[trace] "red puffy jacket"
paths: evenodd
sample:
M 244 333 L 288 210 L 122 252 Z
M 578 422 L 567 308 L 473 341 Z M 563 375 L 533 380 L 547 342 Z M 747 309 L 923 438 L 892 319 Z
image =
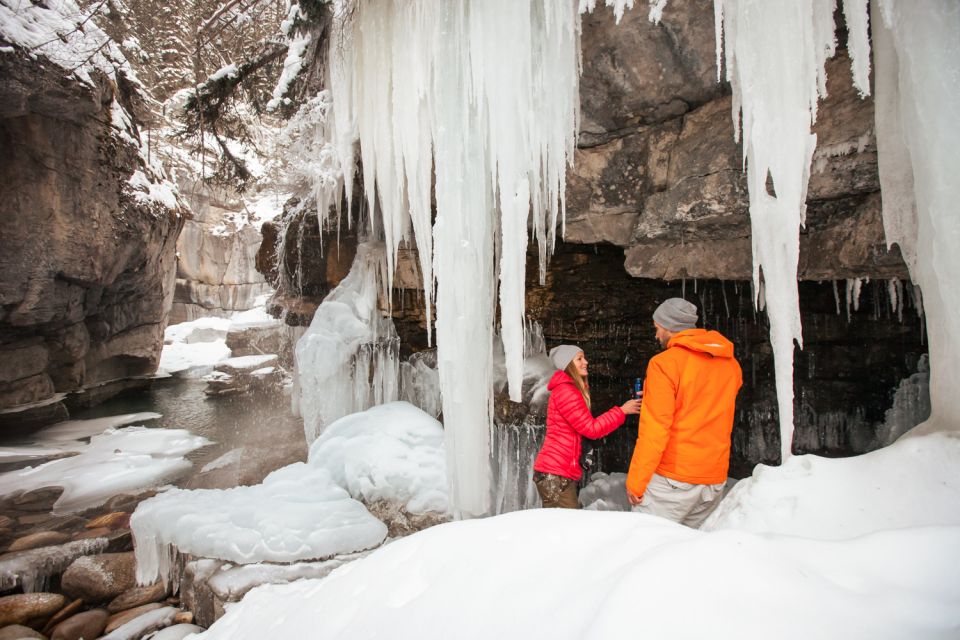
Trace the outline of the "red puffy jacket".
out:
M 576 481 L 581 478 L 582 472 L 579 462 L 582 445 L 582 436 L 594 439 L 607 435 L 623 424 L 626 417 L 620 407 L 614 407 L 597 418 L 593 417 L 573 379 L 565 371 L 556 371 L 547 387 L 551 393 L 548 404 L 547 417 L 547 430 L 543 445 L 534 463 L 534 471 L 562 476 Z

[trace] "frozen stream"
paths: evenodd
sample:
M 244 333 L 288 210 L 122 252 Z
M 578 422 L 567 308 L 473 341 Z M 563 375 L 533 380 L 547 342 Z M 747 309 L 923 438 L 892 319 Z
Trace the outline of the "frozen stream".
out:
M 206 383 L 198 379 L 169 379 L 156 381 L 151 389 L 121 395 L 95 407 L 75 412 L 72 420 L 89 420 L 121 415 L 148 412 L 162 414 L 159 418 L 135 421 L 129 424 L 162 429 L 185 430 L 210 442 L 183 455 L 191 465 L 173 469 L 164 480 L 185 488 L 222 488 L 243 484 L 257 483 L 272 470 L 306 458 L 307 450 L 299 420 L 290 413 L 288 397 L 278 392 L 272 395 L 245 395 L 211 398 L 204 394 Z M 30 445 L 43 447 L 47 444 L 46 429 L 37 432 L 0 438 L 0 450 Z M 44 459 L 22 460 L 4 463 L 0 457 L 0 473 L 39 465 Z M 86 431 L 86 439 L 102 431 L 105 427 Z

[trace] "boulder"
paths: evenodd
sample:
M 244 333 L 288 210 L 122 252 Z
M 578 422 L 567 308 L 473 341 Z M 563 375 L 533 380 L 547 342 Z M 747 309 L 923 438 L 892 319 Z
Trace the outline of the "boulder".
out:
M 0 626 L 23 624 L 33 620 L 44 619 L 54 614 L 66 604 L 66 599 L 62 594 L 42 593 L 32 593 L 18 594 L 0 597 Z
M 84 640 L 98 638 L 105 629 L 109 616 L 108 612 L 102 609 L 93 609 L 75 615 L 63 621 L 54 628 L 50 640 Z
M 72 597 L 79 598 L 89 603 L 96 603 L 110 600 L 135 586 L 135 561 L 133 551 L 123 553 L 110 553 L 79 558 L 68 567 L 61 578 L 61 590 Z

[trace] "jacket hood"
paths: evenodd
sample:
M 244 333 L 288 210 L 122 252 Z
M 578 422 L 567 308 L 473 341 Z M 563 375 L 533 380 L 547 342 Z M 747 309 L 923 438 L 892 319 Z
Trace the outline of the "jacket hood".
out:
M 668 348 L 681 347 L 693 351 L 706 353 L 714 357 L 732 358 L 734 354 L 733 344 L 717 331 L 700 329 L 688 329 L 675 334 L 668 343 Z
M 548 391 L 553 391 L 558 385 L 566 383 L 574 384 L 573 379 L 565 371 L 557 370 L 551 378 L 547 386 Z

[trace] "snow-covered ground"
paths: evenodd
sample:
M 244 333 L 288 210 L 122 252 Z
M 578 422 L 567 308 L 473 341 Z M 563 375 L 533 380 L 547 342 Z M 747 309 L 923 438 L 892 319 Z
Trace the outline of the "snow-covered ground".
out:
M 904 439 L 889 448 L 854 458 L 830 460 L 811 455 L 797 456 L 783 468 L 762 467 L 733 491 L 710 522 L 711 531 L 695 531 L 652 516 L 610 511 L 533 510 L 436 526 L 397 541 L 339 569 L 326 578 L 256 588 L 199 638 L 205 640 L 275 637 L 351 638 L 616 638 L 638 636 L 681 638 L 957 638 L 960 630 L 960 454 L 960 438 L 941 434 Z

